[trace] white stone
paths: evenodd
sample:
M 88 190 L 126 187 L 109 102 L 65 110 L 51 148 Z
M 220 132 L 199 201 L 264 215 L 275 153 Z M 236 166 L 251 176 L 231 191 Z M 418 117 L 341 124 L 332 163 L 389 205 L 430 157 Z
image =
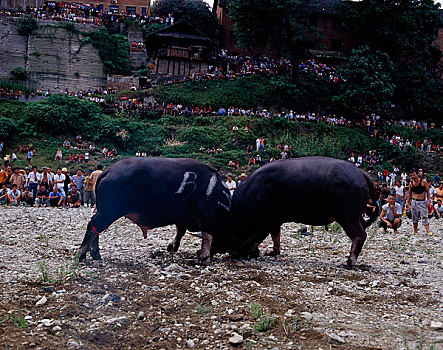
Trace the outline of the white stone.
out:
M 344 344 L 345 342 L 345 340 L 341 337 L 337 335 L 332 333 L 328 333 L 329 341 L 330 344 Z
M 311 313 L 307 312 L 302 312 L 301 314 L 300 312 L 300 317 L 306 320 L 307 321 L 312 321 L 313 317 L 313 315 Z
M 38 306 L 44 305 L 47 301 L 47 300 L 46 296 L 43 296 L 40 300 L 39 299 L 35 305 Z
M 231 337 L 229 339 L 229 343 L 231 343 L 233 345 L 241 345 L 239 344 L 243 343 L 243 336 L 235 332 L 233 332 Z
M 430 326 L 431 329 L 436 330 L 443 330 L 443 322 L 435 321 L 431 321 Z

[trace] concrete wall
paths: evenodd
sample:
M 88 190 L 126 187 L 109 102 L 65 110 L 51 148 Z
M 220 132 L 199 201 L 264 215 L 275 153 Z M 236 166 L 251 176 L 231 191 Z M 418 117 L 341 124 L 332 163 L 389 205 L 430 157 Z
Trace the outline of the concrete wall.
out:
M 146 50 L 136 50 L 138 51 L 131 50 L 130 52 L 130 56 L 131 68 L 135 70 L 141 69 L 146 67 L 147 62 L 147 55 Z M 129 45 L 133 42 L 143 42 L 143 33 L 140 29 L 130 28 L 129 28 L 127 33 Z
M 57 27 L 61 23 L 48 21 L 40 21 L 38 29 L 28 38 L 18 35 L 17 30 L 18 19 L 10 18 L 0 18 L 0 78 L 11 78 L 10 70 L 17 66 L 25 67 L 28 71 L 28 80 L 26 84 L 30 87 L 46 90 L 57 91 L 67 89 L 74 91 L 81 89 L 102 89 L 106 87 L 106 76 L 98 52 L 90 43 L 82 45 L 82 35 L 69 32 L 63 28 Z M 88 31 L 97 30 L 96 26 L 75 24 L 80 31 Z

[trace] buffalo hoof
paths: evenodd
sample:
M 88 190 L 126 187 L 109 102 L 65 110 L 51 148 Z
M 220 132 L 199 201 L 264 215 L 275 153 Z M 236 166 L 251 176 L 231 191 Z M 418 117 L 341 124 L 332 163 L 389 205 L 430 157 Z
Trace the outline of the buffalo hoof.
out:
M 173 243 L 169 243 L 167 247 L 167 251 L 170 252 L 176 252 L 178 251 L 178 247 L 174 246 L 174 244 Z
M 98 250 L 97 251 L 91 250 L 90 252 L 91 256 L 93 259 L 94 260 L 100 260 L 102 259 L 100 254 Z
M 204 266 L 208 266 L 210 263 L 210 257 L 205 257 L 207 258 L 200 259 L 200 264 Z
M 80 256 L 79 254 L 78 261 L 80 263 L 86 263 L 86 254 L 81 254 Z
M 260 251 L 257 247 L 255 250 L 250 253 L 248 258 L 251 259 L 258 258 L 260 255 Z
M 280 255 L 281 251 L 280 253 L 280 250 L 271 249 L 271 250 L 266 252 L 265 255 L 268 256 L 275 256 Z

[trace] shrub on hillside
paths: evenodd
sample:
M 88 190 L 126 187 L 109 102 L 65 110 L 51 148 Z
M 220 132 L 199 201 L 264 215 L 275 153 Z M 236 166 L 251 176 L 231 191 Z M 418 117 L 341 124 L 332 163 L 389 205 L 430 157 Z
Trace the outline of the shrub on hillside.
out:
M 281 107 L 292 108 L 298 111 L 311 111 L 319 109 L 328 110 L 331 105 L 331 100 L 335 85 L 322 79 L 316 79 L 308 76 L 301 80 L 295 85 L 289 82 L 286 77 L 270 77 L 255 76 L 239 78 L 231 80 L 193 81 L 184 84 L 165 86 L 160 86 L 154 91 L 158 100 L 182 104 L 187 106 L 196 105 L 209 106 L 216 110 L 221 106 L 227 107 L 232 106 L 244 108 L 254 108 L 260 106 L 269 108 L 274 107 Z
M 26 16 L 20 19 L 17 29 L 18 33 L 23 36 L 27 36 L 31 34 L 32 34 L 32 32 L 38 28 L 38 24 L 37 20 L 33 17 L 29 15 L 26 15 Z
M 95 133 L 94 126 L 94 122 L 98 120 L 102 116 L 100 107 L 95 103 L 88 101 L 84 101 L 77 98 L 59 94 L 61 95 L 52 95 L 38 103 L 32 103 L 27 106 L 25 113 L 21 122 L 22 128 L 30 134 L 40 134 L 38 133 L 57 135 L 75 135 L 80 134 L 93 136 Z
M 23 80 L 21 81 L 27 80 L 28 71 L 24 67 L 20 66 L 15 66 L 10 72 L 13 77 L 17 80 Z

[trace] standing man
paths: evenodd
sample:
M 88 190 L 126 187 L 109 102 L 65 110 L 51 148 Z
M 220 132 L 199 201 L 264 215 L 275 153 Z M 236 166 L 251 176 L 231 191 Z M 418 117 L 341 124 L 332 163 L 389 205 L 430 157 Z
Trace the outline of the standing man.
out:
M 434 197 L 434 201 L 436 201 L 441 200 L 443 203 L 443 181 L 441 181 L 438 188 L 436 188 L 436 191 Z
M 93 171 L 92 169 L 89 169 L 89 174 L 86 176 L 85 181 L 85 195 L 84 202 L 86 205 L 86 206 L 90 205 L 90 207 L 94 207 L 95 203 L 95 198 L 93 189 L 93 185 L 91 181 L 91 175 Z
M 8 176 L 6 171 L 4 170 L 0 167 L 0 185 L 4 183 L 6 181 Z
M 407 202 L 406 209 L 411 211 L 414 230 L 414 234 L 418 234 L 418 223 L 420 219 L 425 227 L 428 234 L 433 235 L 430 231 L 429 227 L 428 214 L 428 207 L 430 204 L 429 186 L 426 180 L 419 178 L 418 174 L 416 169 L 412 169 L 410 172 L 411 181 L 409 185 L 408 197 Z
M 408 186 L 407 185 L 407 174 L 405 170 L 401 173 L 401 185 L 404 187 Z
M 405 194 L 406 195 L 404 188 L 401 184 L 401 182 L 399 179 L 395 181 L 395 186 L 394 188 L 396 196 L 396 201 L 399 205 L 400 204 L 402 211 L 404 207 Z
M 28 176 L 28 182 L 29 188 L 33 195 L 33 199 L 35 199 L 37 194 L 37 190 L 40 185 L 42 177 L 37 171 L 37 167 L 35 166 L 33 166 L 31 171 Z
M 232 197 L 235 189 L 236 189 L 236 185 L 235 181 L 232 180 L 232 176 L 230 175 L 229 174 L 226 182 L 226 185 L 230 192 L 230 193 Z
M 58 188 L 58 192 L 65 198 L 66 198 L 66 194 L 64 190 L 64 186 L 65 176 L 66 175 L 62 174 L 62 170 L 61 168 L 57 168 L 56 173 L 54 177 L 54 187 L 56 187 Z
M 14 170 L 14 174 L 12 175 L 10 179 L 10 183 L 13 185 L 17 185 L 17 189 L 21 191 L 24 189 L 25 181 L 25 180 L 24 176 L 20 173 L 18 168 L 15 168 Z
M 99 177 L 102 174 L 103 170 L 103 165 L 99 164 L 98 164 L 95 171 L 91 173 L 90 177 L 90 181 L 92 185 L 93 196 L 93 200 L 95 204 L 94 207 L 94 212 L 96 212 L 96 199 L 95 195 L 96 191 L 96 184 Z
M 82 170 L 80 169 L 78 169 L 76 175 L 72 176 L 71 178 L 72 182 L 76 185 L 78 193 L 79 192 L 80 192 L 81 198 L 81 203 L 83 206 L 84 200 L 84 190 L 85 176 L 82 175 Z
M 401 219 L 402 211 L 400 203 L 396 203 L 396 195 L 390 194 L 388 198 L 388 203 L 383 205 L 382 210 L 380 216 L 380 226 L 383 227 L 385 234 L 388 228 L 392 228 L 394 231 L 394 233 L 398 233 L 397 229 L 401 226 Z
M 98 166 L 97 164 L 96 170 L 91 173 L 90 177 L 90 181 L 91 181 L 94 194 L 95 194 L 96 186 L 97 181 L 99 176 L 100 176 L 103 171 L 103 165 L 99 164 Z
M 247 175 L 244 173 L 243 172 L 240 176 L 240 180 L 238 182 L 238 186 L 244 182 L 245 182 Z

